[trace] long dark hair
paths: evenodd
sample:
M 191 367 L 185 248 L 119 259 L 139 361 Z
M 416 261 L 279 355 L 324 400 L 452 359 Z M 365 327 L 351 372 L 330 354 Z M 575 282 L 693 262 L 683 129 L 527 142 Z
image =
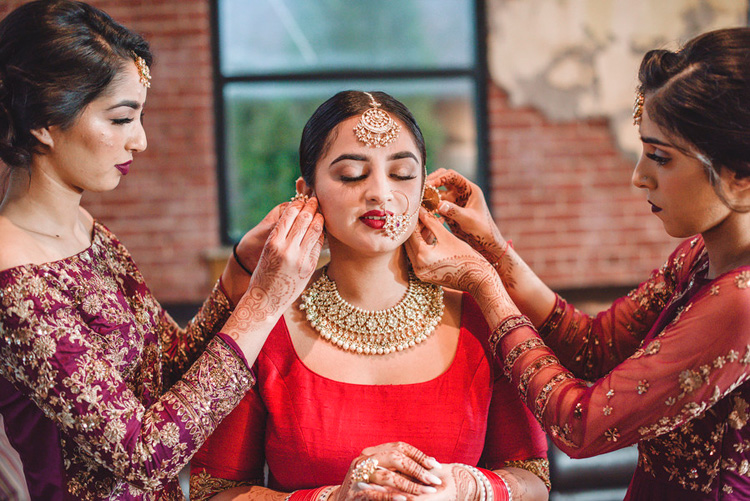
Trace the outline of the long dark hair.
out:
M 353 116 L 359 115 L 372 106 L 370 96 L 361 91 L 348 90 L 339 92 L 320 105 L 309 119 L 304 127 L 299 148 L 299 157 L 301 174 L 308 186 L 314 187 L 315 167 L 319 159 L 324 156 L 333 138 L 331 133 L 339 123 Z M 369 92 L 380 105 L 381 109 L 395 116 L 405 125 L 413 137 L 421 155 L 421 164 L 425 165 L 426 157 L 425 142 L 421 131 L 414 117 L 405 105 L 391 96 L 383 92 Z
M 9 167 L 27 167 L 40 145 L 30 130 L 55 125 L 64 128 L 71 126 L 83 109 L 103 92 L 128 61 L 133 61 L 135 53 L 151 65 L 152 56 L 147 42 L 139 35 L 118 24 L 102 11 L 84 3 L 70 0 L 36 0 L 18 7 L 0 22 L 0 157 Z
M 646 105 L 650 117 L 662 130 L 692 145 L 705 167 L 714 188 L 724 203 L 732 209 L 746 211 L 750 209 L 735 207 L 729 203 L 720 187 L 718 174 L 723 169 L 729 169 L 739 178 L 750 177 L 750 28 L 732 28 L 708 32 L 691 39 L 680 51 L 652 50 L 644 56 L 639 71 L 640 91 L 648 95 Z

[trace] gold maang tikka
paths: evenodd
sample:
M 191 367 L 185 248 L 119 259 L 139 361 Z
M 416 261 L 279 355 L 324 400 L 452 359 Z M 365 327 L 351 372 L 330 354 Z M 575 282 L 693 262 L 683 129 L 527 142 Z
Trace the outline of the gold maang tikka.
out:
M 133 51 L 130 52 L 133 57 L 139 74 L 140 79 L 140 83 L 147 88 L 151 88 L 151 77 L 150 70 L 145 60 Z
M 642 117 L 645 98 L 643 91 L 639 90 L 636 94 L 635 101 L 633 107 L 633 125 L 640 125 Z
M 370 108 L 364 111 L 354 129 L 355 134 L 359 141 L 363 142 L 369 147 L 379 147 L 388 145 L 397 138 L 401 128 L 388 113 L 380 108 L 381 104 L 377 102 L 370 93 L 364 92 L 370 99 Z

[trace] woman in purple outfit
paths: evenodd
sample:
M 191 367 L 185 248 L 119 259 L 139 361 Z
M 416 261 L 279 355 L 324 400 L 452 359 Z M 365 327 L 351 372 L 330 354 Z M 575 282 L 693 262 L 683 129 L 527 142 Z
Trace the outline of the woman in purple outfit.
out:
M 114 189 L 130 169 L 135 154 L 147 148 L 141 117 L 150 83 L 151 55 L 147 43 L 100 11 L 82 3 L 67 0 L 37 1 L 22 5 L 0 22 L 0 157 L 8 168 L 5 193 L 0 206 L 0 407 L 6 436 L 20 459 L 31 499 L 184 499 L 176 477 L 202 443 L 255 382 L 250 368 L 272 327 L 301 292 L 314 269 L 322 242 L 322 219 L 315 200 L 294 202 L 273 211 L 266 220 L 244 237 L 216 287 L 187 328 L 181 330 L 153 297 L 125 247 L 103 224 L 93 219 L 80 205 L 83 191 L 103 192 Z M 255 271 L 251 276 L 241 269 L 238 258 Z
M 494 332 L 491 342 L 525 402 L 545 426 L 553 441 L 573 458 L 591 456 L 639 443 L 639 462 L 626 498 L 634 500 L 695 500 L 750 499 L 750 261 L 750 28 L 734 28 L 706 33 L 688 42 L 680 51 L 654 50 L 644 56 L 634 114 L 644 150 L 631 178 L 634 185 L 647 191 L 649 203 L 670 236 L 686 239 L 660 268 L 629 294 L 595 317 L 584 315 L 550 290 L 519 257 L 494 225 L 478 188 L 451 171 L 434 172 L 431 183 L 448 188 L 440 211 L 457 233 L 488 260 L 489 264 L 430 217 L 422 216 L 425 223 L 437 236 L 438 244 L 433 247 L 415 239 L 409 250 L 418 276 L 463 290 L 471 284 Z

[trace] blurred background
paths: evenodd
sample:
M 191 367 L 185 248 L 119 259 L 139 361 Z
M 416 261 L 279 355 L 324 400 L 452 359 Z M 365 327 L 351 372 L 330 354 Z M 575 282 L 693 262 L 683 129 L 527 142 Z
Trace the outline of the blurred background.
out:
M 501 231 L 542 278 L 565 297 L 592 313 L 648 276 L 675 246 L 629 179 L 641 147 L 631 116 L 638 64 L 645 51 L 654 48 L 673 48 L 703 30 L 748 25 L 748 0 L 90 0 L 120 22 L 148 37 L 156 56 L 144 120 L 150 147 L 135 159 L 130 173 L 113 193 L 85 195 L 84 206 L 124 240 L 158 299 L 179 319 L 189 318 L 208 293 L 234 242 L 277 204 L 294 194 L 299 136 L 306 119 L 323 100 L 343 89 L 384 90 L 404 102 L 414 113 L 426 136 L 429 171 L 439 167 L 456 168 L 483 187 Z M 553 500 L 621 500 L 637 453 L 631 448 L 599 458 L 575 461 L 553 453 Z M 0 17 L 24 2 L 1 0 Z

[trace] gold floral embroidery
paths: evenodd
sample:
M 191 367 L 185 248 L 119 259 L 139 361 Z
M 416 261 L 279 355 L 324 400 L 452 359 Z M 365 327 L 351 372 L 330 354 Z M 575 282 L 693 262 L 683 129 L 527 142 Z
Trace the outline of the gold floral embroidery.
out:
M 604 434 L 608 441 L 615 442 L 617 442 L 620 436 L 619 430 L 616 428 L 610 428 Z
M 263 485 L 262 479 L 245 481 L 234 481 L 211 476 L 208 472 L 202 470 L 197 474 L 191 474 L 190 479 L 190 497 L 191 501 L 204 501 L 225 490 L 236 487 L 258 485 Z
M 542 479 L 548 490 L 551 490 L 550 473 L 550 467 L 548 459 L 536 458 L 534 459 L 507 461 L 505 464 L 506 467 L 512 467 L 524 469 L 534 474 Z
M 745 289 L 750 287 L 750 271 L 744 270 L 746 271 L 739 272 L 735 277 L 735 285 L 740 289 Z
M 649 387 L 649 382 L 645 379 L 641 379 L 636 387 L 636 389 L 639 395 L 645 394 L 648 391 Z
M 734 404 L 733 409 L 729 415 L 728 420 L 731 427 L 737 430 L 745 426 L 749 420 L 748 409 L 749 405 L 748 402 L 736 395 L 733 400 Z
M 609 416 L 612 413 L 613 409 L 611 406 L 608 405 L 603 408 L 603 413 L 605 416 Z
M 718 285 L 712 285 L 710 289 L 710 295 L 714 296 L 718 295 L 720 290 L 720 286 Z
M 679 375 L 679 383 L 680 387 L 685 394 L 690 394 L 703 384 L 704 380 L 700 373 L 693 370 L 683 370 Z

